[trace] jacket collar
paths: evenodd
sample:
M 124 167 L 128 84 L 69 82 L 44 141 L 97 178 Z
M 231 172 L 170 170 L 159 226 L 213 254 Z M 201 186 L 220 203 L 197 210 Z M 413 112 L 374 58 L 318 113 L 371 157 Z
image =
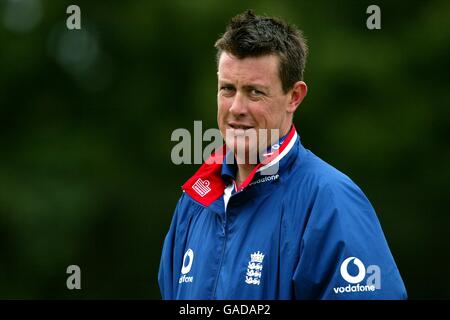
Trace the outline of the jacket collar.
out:
M 228 181 L 224 178 L 223 174 L 227 175 L 232 178 L 235 176 L 236 169 L 229 165 L 224 163 L 227 157 L 232 157 L 228 151 L 225 144 L 211 155 L 192 177 L 181 187 L 192 198 L 203 205 L 208 206 L 223 195 L 226 186 Z M 281 160 L 290 152 L 298 139 L 298 135 L 293 124 L 291 129 L 286 136 L 283 137 L 278 144 L 272 146 L 270 152 L 266 153 L 266 157 L 255 167 L 243 183 L 237 189 L 238 192 L 244 190 L 252 181 L 256 176 L 276 174 L 282 170 Z
M 221 172 L 222 179 L 224 179 L 226 183 L 230 181 L 236 180 L 237 167 L 236 160 L 232 151 L 230 149 L 225 156 L 226 160 L 223 162 Z M 274 144 L 272 146 L 268 147 L 266 151 L 263 155 L 264 159 L 272 155 L 284 142 L 288 136 L 290 131 L 281 138 Z

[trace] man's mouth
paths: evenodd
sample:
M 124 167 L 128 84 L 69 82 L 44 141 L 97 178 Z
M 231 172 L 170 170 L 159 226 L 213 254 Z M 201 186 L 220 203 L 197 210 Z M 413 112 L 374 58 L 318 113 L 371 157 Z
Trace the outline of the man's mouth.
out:
M 245 130 L 252 129 L 255 127 L 246 125 L 233 123 L 228 123 L 228 126 L 233 129 L 240 129 Z

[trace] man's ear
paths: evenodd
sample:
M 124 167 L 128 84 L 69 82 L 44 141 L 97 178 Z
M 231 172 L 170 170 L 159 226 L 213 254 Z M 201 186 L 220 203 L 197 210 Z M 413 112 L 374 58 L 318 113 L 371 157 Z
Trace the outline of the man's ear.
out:
M 287 111 L 290 113 L 294 113 L 303 100 L 307 94 L 307 90 L 308 90 L 306 83 L 303 81 L 299 81 L 294 84 L 292 89 L 289 92 L 289 100 L 290 98 L 289 105 Z

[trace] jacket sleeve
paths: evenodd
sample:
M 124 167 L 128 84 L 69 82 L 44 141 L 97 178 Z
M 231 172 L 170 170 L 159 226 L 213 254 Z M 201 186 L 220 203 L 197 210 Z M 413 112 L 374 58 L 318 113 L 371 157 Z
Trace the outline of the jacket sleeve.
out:
M 406 299 L 406 290 L 374 210 L 369 201 L 360 189 L 350 179 L 320 186 L 311 204 L 310 216 L 300 243 L 299 261 L 295 270 L 293 278 L 295 299 Z
M 178 225 L 179 216 L 183 206 L 183 201 L 184 193 L 179 200 L 175 209 L 169 229 L 164 241 L 161 257 L 159 270 L 158 277 L 158 281 L 160 289 L 162 299 L 167 300 L 171 300 L 175 299 L 176 291 L 176 285 L 177 285 L 173 268 L 175 264 L 174 258 L 174 254 L 176 242 L 176 236 Z

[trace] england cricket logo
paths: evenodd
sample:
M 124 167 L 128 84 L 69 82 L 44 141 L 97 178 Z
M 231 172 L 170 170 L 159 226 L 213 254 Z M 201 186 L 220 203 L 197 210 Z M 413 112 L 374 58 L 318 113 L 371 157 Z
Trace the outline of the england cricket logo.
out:
M 250 260 L 248 264 L 246 276 L 246 280 L 245 281 L 247 284 L 260 285 L 260 281 L 262 273 L 263 265 L 264 254 L 259 251 L 250 255 Z

